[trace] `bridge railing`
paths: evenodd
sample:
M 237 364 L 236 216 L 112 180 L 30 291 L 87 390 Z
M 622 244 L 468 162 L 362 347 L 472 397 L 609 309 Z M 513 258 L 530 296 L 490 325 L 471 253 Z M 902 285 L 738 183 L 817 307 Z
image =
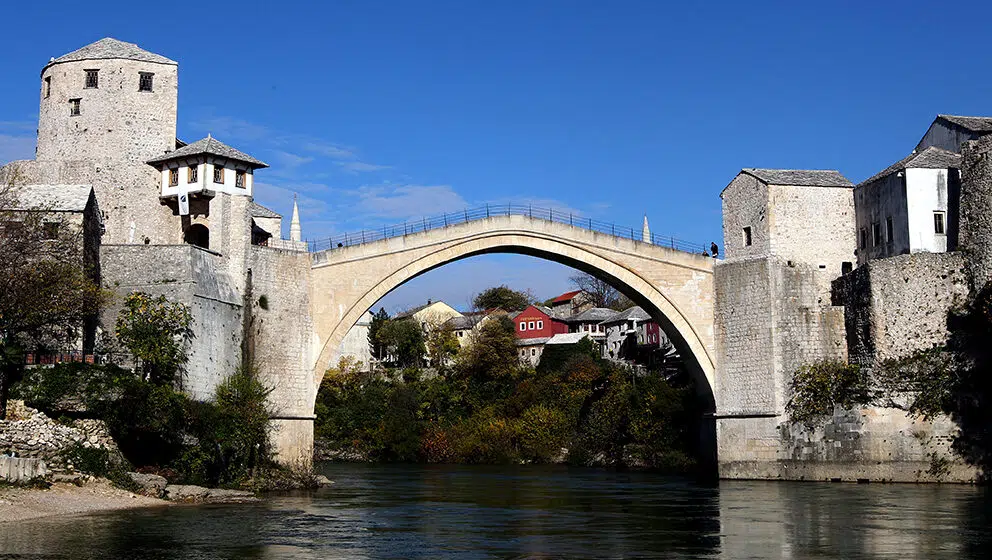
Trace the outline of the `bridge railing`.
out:
M 483 206 L 424 218 L 418 220 L 410 220 L 402 223 L 341 234 L 324 239 L 307 241 L 310 252 L 353 246 L 411 234 L 429 231 L 497 216 L 521 215 L 563 224 L 627 239 L 643 241 L 641 228 L 622 226 L 613 223 L 600 221 L 574 213 L 526 205 L 504 204 Z M 705 245 L 682 240 L 674 237 L 652 233 L 650 237 L 653 244 L 691 253 L 701 254 L 707 249 Z

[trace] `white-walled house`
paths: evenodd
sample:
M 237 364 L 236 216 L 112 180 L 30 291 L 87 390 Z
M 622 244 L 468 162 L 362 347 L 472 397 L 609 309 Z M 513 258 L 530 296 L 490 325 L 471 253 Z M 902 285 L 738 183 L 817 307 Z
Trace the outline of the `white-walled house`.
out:
M 958 204 L 960 189 L 960 155 L 942 148 L 932 146 L 913 153 L 856 186 L 854 193 L 857 235 L 856 255 L 859 265 L 874 259 L 918 252 L 944 252 L 956 249 L 958 229 Z

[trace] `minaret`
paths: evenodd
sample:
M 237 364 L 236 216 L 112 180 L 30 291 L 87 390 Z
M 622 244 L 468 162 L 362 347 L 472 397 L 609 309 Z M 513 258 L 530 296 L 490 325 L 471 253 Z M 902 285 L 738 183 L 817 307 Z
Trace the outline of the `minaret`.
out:
M 644 217 L 642 229 L 642 241 L 646 243 L 652 243 L 651 239 L 651 235 L 647 217 L 645 213 Z
M 300 222 L 296 195 L 294 193 L 294 203 L 290 231 L 290 240 L 296 242 L 301 242 L 301 226 Z

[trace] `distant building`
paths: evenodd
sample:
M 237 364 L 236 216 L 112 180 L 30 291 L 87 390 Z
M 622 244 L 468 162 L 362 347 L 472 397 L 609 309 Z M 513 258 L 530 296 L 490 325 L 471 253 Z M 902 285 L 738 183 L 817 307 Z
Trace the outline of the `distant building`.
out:
M 454 335 L 458 340 L 461 347 L 466 346 L 471 340 L 472 333 L 477 331 L 480 326 L 490 319 L 501 316 L 506 316 L 507 312 L 498 308 L 484 311 L 469 312 L 449 319 L 444 323 L 444 327 L 451 328 Z
M 967 141 L 974 140 L 992 133 L 992 117 L 982 117 L 947 115 L 938 115 L 932 123 L 914 151 L 915 152 L 922 152 L 928 148 L 935 147 L 952 152 L 960 153 L 962 144 Z
M 536 337 L 534 338 L 528 338 L 518 339 L 516 343 L 518 350 L 518 354 L 521 362 L 527 363 L 532 366 L 537 366 L 542 356 L 544 347 L 551 337 Z
M 956 249 L 958 240 L 958 203 L 960 195 L 960 177 L 961 155 L 942 148 L 931 146 L 913 153 L 859 184 L 854 190 L 857 234 L 857 262 L 862 264 L 870 260 L 917 252 L 944 252 Z
M 582 290 L 576 290 L 562 294 L 551 301 L 550 311 L 550 315 L 557 318 L 565 318 L 574 316 L 593 307 L 594 305 L 589 294 Z
M 457 317 L 463 317 L 463 315 L 452 307 L 442 301 L 429 301 L 425 304 L 394 315 L 393 319 L 411 319 L 417 322 L 426 333 L 433 327 L 442 325 L 451 319 Z
M 603 344 L 603 357 L 615 361 L 630 361 L 649 365 L 653 360 L 652 352 L 660 348 L 669 346 L 669 342 L 667 337 L 648 313 L 638 306 L 633 306 L 613 316 L 602 323 L 605 333 Z
M 592 340 L 596 343 L 598 351 L 602 354 L 606 335 L 603 322 L 615 316 L 617 312 L 611 309 L 607 308 L 592 307 L 582 312 L 563 320 L 568 324 L 570 333 L 587 333 Z
M 340 355 L 342 358 L 349 357 L 362 364 L 361 371 L 368 371 L 372 368 L 373 358 L 371 351 L 371 346 L 368 337 L 373 315 L 372 311 L 367 311 L 347 333 L 340 346 Z
M 517 339 L 548 338 L 554 335 L 567 333 L 569 329 L 566 323 L 552 316 L 551 309 L 541 306 L 532 305 L 513 317 Z

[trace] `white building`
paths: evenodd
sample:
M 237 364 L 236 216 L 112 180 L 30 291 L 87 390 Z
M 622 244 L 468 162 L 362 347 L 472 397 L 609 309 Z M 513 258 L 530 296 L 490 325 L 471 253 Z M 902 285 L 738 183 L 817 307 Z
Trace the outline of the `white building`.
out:
M 359 320 L 348 332 L 345 336 L 339 348 L 339 354 L 341 358 L 350 358 L 357 362 L 361 362 L 361 371 L 370 371 L 373 362 L 373 358 L 371 352 L 371 348 L 368 337 L 373 315 L 372 311 L 367 311 Z
M 942 148 L 931 146 L 910 155 L 856 186 L 854 193 L 857 235 L 857 262 L 862 264 L 868 261 L 908 253 L 953 251 L 957 246 L 958 224 L 958 203 L 960 191 L 960 155 Z

